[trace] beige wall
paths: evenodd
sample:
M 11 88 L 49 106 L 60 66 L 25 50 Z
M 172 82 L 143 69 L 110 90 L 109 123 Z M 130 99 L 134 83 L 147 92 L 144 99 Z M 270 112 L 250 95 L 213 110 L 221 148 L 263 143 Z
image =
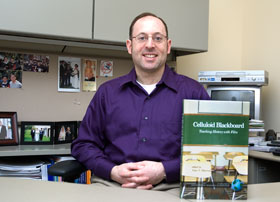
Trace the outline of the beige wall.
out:
M 271 128 L 280 131 L 279 117 L 280 111 L 278 104 L 280 96 L 280 91 L 277 86 L 280 86 L 280 80 L 278 76 L 280 73 L 279 64 L 280 30 L 279 22 L 280 16 L 280 0 L 210 0 L 209 29 L 209 48 L 207 53 L 178 57 L 177 60 L 177 71 L 182 74 L 188 75 L 196 80 L 199 71 L 216 70 L 265 70 L 269 72 L 269 85 L 264 87 L 262 96 L 263 102 L 263 118 L 265 122 L 265 126 L 266 130 Z
M 10 89 L 0 88 L 0 111 L 16 111 L 18 116 L 18 121 L 63 121 L 82 120 L 88 105 L 94 94 L 94 92 L 82 92 L 76 93 L 62 92 L 58 92 L 58 55 L 50 55 L 50 63 L 49 72 L 47 73 L 23 72 L 22 78 L 23 84 L 23 89 Z M 101 59 L 112 59 L 114 63 L 114 67 L 113 71 L 114 77 L 118 77 L 127 73 L 132 69 L 132 60 L 123 59 L 105 58 L 91 57 L 98 60 L 98 67 L 100 63 Z M 97 80 L 98 85 L 112 78 L 99 77 Z M 99 75 L 99 68 L 98 68 L 97 75 Z

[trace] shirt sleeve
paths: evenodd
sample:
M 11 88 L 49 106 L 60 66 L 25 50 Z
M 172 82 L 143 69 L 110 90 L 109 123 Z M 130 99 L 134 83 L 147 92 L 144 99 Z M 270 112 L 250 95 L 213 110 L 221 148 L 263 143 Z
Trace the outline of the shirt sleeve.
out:
M 166 182 L 169 183 L 178 182 L 180 178 L 180 157 L 177 158 L 172 160 L 167 161 L 163 161 L 162 163 L 164 167 L 166 175 Z
M 84 165 L 88 169 L 92 170 L 95 175 L 104 179 L 109 180 L 111 179 L 110 175 L 111 173 L 111 169 L 116 165 L 105 155 L 103 150 L 105 146 L 106 141 L 103 135 L 105 125 L 106 121 L 105 116 L 105 108 L 103 102 L 104 96 L 102 96 L 102 92 L 97 91 L 89 106 L 82 122 L 79 129 L 78 137 L 72 143 L 71 148 L 72 156 Z

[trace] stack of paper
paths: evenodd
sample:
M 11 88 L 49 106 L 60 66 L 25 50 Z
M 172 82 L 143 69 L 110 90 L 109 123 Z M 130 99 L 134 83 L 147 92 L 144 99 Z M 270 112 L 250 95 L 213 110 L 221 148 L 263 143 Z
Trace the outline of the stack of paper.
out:
M 40 160 L 28 159 L 22 159 L 16 158 L 18 159 L 10 158 L 9 159 L 3 158 L 5 159 L 0 159 L 0 176 L 5 177 L 12 177 L 25 178 L 38 179 L 42 179 L 42 177 L 41 166 L 46 163 L 45 162 Z
M 261 120 L 251 119 L 249 122 L 249 136 L 252 137 L 258 136 L 260 132 L 265 132 L 264 126 L 264 122 Z

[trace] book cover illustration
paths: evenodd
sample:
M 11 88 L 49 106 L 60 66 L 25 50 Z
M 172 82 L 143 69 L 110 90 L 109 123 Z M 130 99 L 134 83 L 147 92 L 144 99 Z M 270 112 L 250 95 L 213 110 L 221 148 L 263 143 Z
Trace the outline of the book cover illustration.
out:
M 242 200 L 247 199 L 248 169 L 248 142 L 249 120 L 249 102 L 235 101 L 199 100 L 184 100 L 183 105 L 182 145 L 181 162 L 181 186 L 180 197 L 186 199 L 215 199 Z

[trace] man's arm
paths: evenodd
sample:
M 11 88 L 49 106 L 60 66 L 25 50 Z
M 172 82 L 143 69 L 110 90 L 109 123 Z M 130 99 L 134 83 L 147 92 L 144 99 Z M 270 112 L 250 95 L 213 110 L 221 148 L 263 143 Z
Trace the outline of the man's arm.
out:
M 103 137 L 104 132 L 104 128 L 106 123 L 103 101 L 102 93 L 99 91 L 97 91 L 88 108 L 84 118 L 80 126 L 79 130 L 79 134 L 77 138 L 73 141 L 71 146 L 72 156 L 84 165 L 88 169 L 93 170 L 94 174 L 97 176 L 107 180 L 111 180 L 110 175 L 112 168 L 116 165 L 105 155 L 103 150 L 104 150 L 106 142 L 104 135 Z

